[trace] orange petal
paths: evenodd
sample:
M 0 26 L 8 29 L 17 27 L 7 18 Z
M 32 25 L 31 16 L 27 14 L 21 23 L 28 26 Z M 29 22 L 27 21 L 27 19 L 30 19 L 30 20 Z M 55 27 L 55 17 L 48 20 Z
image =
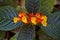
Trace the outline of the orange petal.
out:
M 32 13 L 28 16 L 33 17 L 34 15 L 34 13 Z
M 29 24 L 31 22 L 31 18 L 29 17 L 27 20 L 27 24 Z
M 37 18 L 36 22 L 37 20 L 37 23 L 40 23 L 44 20 Z
M 19 12 L 18 17 L 22 17 L 22 12 Z
M 23 16 L 27 16 L 26 12 L 22 12 L 22 14 Z
M 27 16 L 26 12 L 20 12 L 18 15 L 18 17 Z
M 22 17 L 19 17 L 19 20 L 22 21 Z
M 36 13 L 36 15 L 34 15 L 38 18 L 40 18 L 40 13 Z

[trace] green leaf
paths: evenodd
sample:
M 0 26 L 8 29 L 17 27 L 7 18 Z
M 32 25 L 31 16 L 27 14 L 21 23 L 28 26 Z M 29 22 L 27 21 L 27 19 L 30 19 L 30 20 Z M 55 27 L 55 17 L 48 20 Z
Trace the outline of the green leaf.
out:
M 0 10 L 0 30 L 4 31 L 8 31 L 19 27 L 19 26 L 23 26 L 22 22 L 15 23 L 13 22 L 13 18 L 18 16 L 18 13 L 16 9 L 10 6 L 3 6 L 5 7 L 1 7 Z
M 36 12 L 40 12 L 46 15 L 50 14 L 52 12 L 54 4 L 54 0 L 26 0 L 25 3 L 26 8 L 29 13 L 34 12 L 35 15 Z
M 35 32 L 35 28 L 32 26 L 25 26 L 21 28 L 18 36 L 17 40 L 33 40 Z
M 39 13 L 39 5 L 40 5 L 38 0 L 26 0 L 25 2 L 25 6 L 28 12 L 31 13 L 33 12 L 35 15 L 38 11 Z
M 3 6 L 5 7 L 1 7 L 0 10 L 0 18 L 1 18 L 4 19 L 2 18 L 11 19 L 18 16 L 18 13 L 16 9 L 10 6 Z
M 57 39 L 58 40 L 59 39 L 60 40 L 60 12 L 55 12 L 51 14 L 48 18 L 48 23 L 47 21 L 48 25 L 46 27 L 40 26 L 47 34 L 53 38 Z
M 51 14 L 52 11 L 54 6 L 54 0 L 39 0 L 40 6 L 40 10 L 39 8 L 40 12 L 41 12 L 46 15 Z
M 56 40 L 52 38 L 45 33 L 47 32 L 45 32 L 41 29 L 40 28 L 37 32 L 38 37 L 39 35 L 39 40 Z

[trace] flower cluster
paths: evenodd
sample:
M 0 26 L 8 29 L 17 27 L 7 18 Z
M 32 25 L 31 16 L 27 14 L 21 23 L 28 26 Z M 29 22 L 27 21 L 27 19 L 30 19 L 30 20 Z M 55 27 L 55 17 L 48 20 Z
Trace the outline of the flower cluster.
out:
M 13 19 L 14 23 L 18 23 L 16 22 L 21 21 L 26 24 L 33 23 L 34 25 L 38 25 L 36 24 L 40 23 L 44 26 L 47 26 L 47 17 L 43 15 L 39 14 L 41 13 L 36 13 L 36 15 L 33 14 L 35 13 L 32 13 L 29 15 L 28 16 L 26 12 L 20 12 L 18 15 L 18 17 L 14 17 Z

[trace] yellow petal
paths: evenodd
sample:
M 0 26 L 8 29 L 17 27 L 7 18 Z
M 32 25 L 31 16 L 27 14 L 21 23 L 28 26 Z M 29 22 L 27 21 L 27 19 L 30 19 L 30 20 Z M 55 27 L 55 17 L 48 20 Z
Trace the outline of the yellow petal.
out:
M 44 16 L 42 17 L 43 21 L 47 21 L 47 16 Z
M 15 17 L 13 19 L 14 23 L 17 23 L 19 20 L 19 18 Z
M 32 23 L 36 25 L 37 24 L 36 19 L 36 17 L 32 17 L 31 20 Z
M 27 19 L 24 15 L 22 18 L 22 22 L 27 23 Z
M 47 26 L 47 22 L 46 21 L 42 21 L 42 24 L 45 28 Z

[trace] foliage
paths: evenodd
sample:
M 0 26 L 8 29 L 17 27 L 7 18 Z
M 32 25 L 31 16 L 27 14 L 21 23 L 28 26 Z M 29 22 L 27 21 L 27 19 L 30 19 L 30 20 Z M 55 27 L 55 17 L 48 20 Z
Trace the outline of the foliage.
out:
M 40 12 L 41 12 L 46 15 L 52 14 L 50 13 L 53 11 L 54 1 L 55 0 L 39 0 L 40 6 L 40 10 L 39 8 Z
M 54 0 L 25 0 L 25 7 L 27 9 L 21 8 L 19 7 L 19 8 L 17 8 L 17 11 L 15 7 L 17 7 L 18 4 L 17 2 L 17 0 L 15 1 L 15 0 L 0 0 L 1 5 L 0 5 L 0 30 L 5 32 L 5 31 L 10 31 L 17 28 L 20 27 L 20 31 L 14 35 L 10 40 L 34 40 L 34 38 L 35 38 L 35 40 L 37 40 L 37 38 L 35 38 L 36 34 L 38 34 L 39 40 L 41 37 L 40 37 L 43 32 L 46 32 L 46 34 L 48 34 L 48 36 L 49 36 L 54 39 L 60 40 L 60 12 L 59 11 L 52 13 L 53 7 L 54 6 Z M 42 13 L 43 15 L 48 15 L 47 17 L 48 17 L 48 21 L 47 21 L 48 25 L 46 27 L 44 27 L 41 24 L 39 24 L 37 26 L 32 24 L 27 25 L 22 23 L 22 22 L 17 22 L 17 23 L 14 23 L 13 20 L 14 17 L 18 17 L 18 12 L 28 12 L 28 13 L 32 13 L 32 12 L 35 14 L 38 12 Z M 6 34 L 2 32 L 0 32 L 0 36 L 3 37 Z M 40 33 L 41 30 L 43 30 L 43 32 L 42 33 Z M 39 29 L 36 31 L 37 28 Z M 40 30 L 40 28 L 42 29 Z M 7 5 L 9 5 L 7 6 Z M 38 32 L 36 33 L 36 32 Z M 42 35 L 42 36 L 44 36 Z M 38 28 L 39 27 L 39 28 Z M 3 34 L 4 34 L 4 35 Z M 48 39 L 47 40 L 48 40 Z
M 4 6 L 6 7 L 1 7 L 0 10 L 0 30 L 4 31 L 2 30 L 6 31 L 14 29 L 20 26 L 22 26 L 22 24 L 23 23 L 19 22 L 15 24 L 13 21 L 13 18 L 16 17 L 17 17 L 18 13 L 16 9 L 10 6 Z
M 48 18 L 48 23 L 47 27 L 43 28 L 45 27 L 40 26 L 47 34 L 53 38 L 58 40 L 59 38 L 60 40 L 60 30 L 59 32 L 60 28 L 60 12 L 55 12 L 51 14 Z
M 39 13 L 39 1 L 37 0 L 26 0 L 26 1 L 25 5 L 28 12 L 31 13 L 33 12 L 35 15 L 38 11 Z
M 39 11 L 44 14 L 47 15 L 51 13 L 53 9 L 54 4 L 54 0 L 47 0 L 49 1 L 45 0 L 26 0 L 26 1 L 25 5 L 27 10 L 29 13 L 34 12 L 36 15 L 36 12 L 40 12 Z
M 34 36 L 35 30 L 34 26 L 30 26 L 26 27 L 28 26 L 23 26 L 20 30 L 17 40 L 33 40 Z

